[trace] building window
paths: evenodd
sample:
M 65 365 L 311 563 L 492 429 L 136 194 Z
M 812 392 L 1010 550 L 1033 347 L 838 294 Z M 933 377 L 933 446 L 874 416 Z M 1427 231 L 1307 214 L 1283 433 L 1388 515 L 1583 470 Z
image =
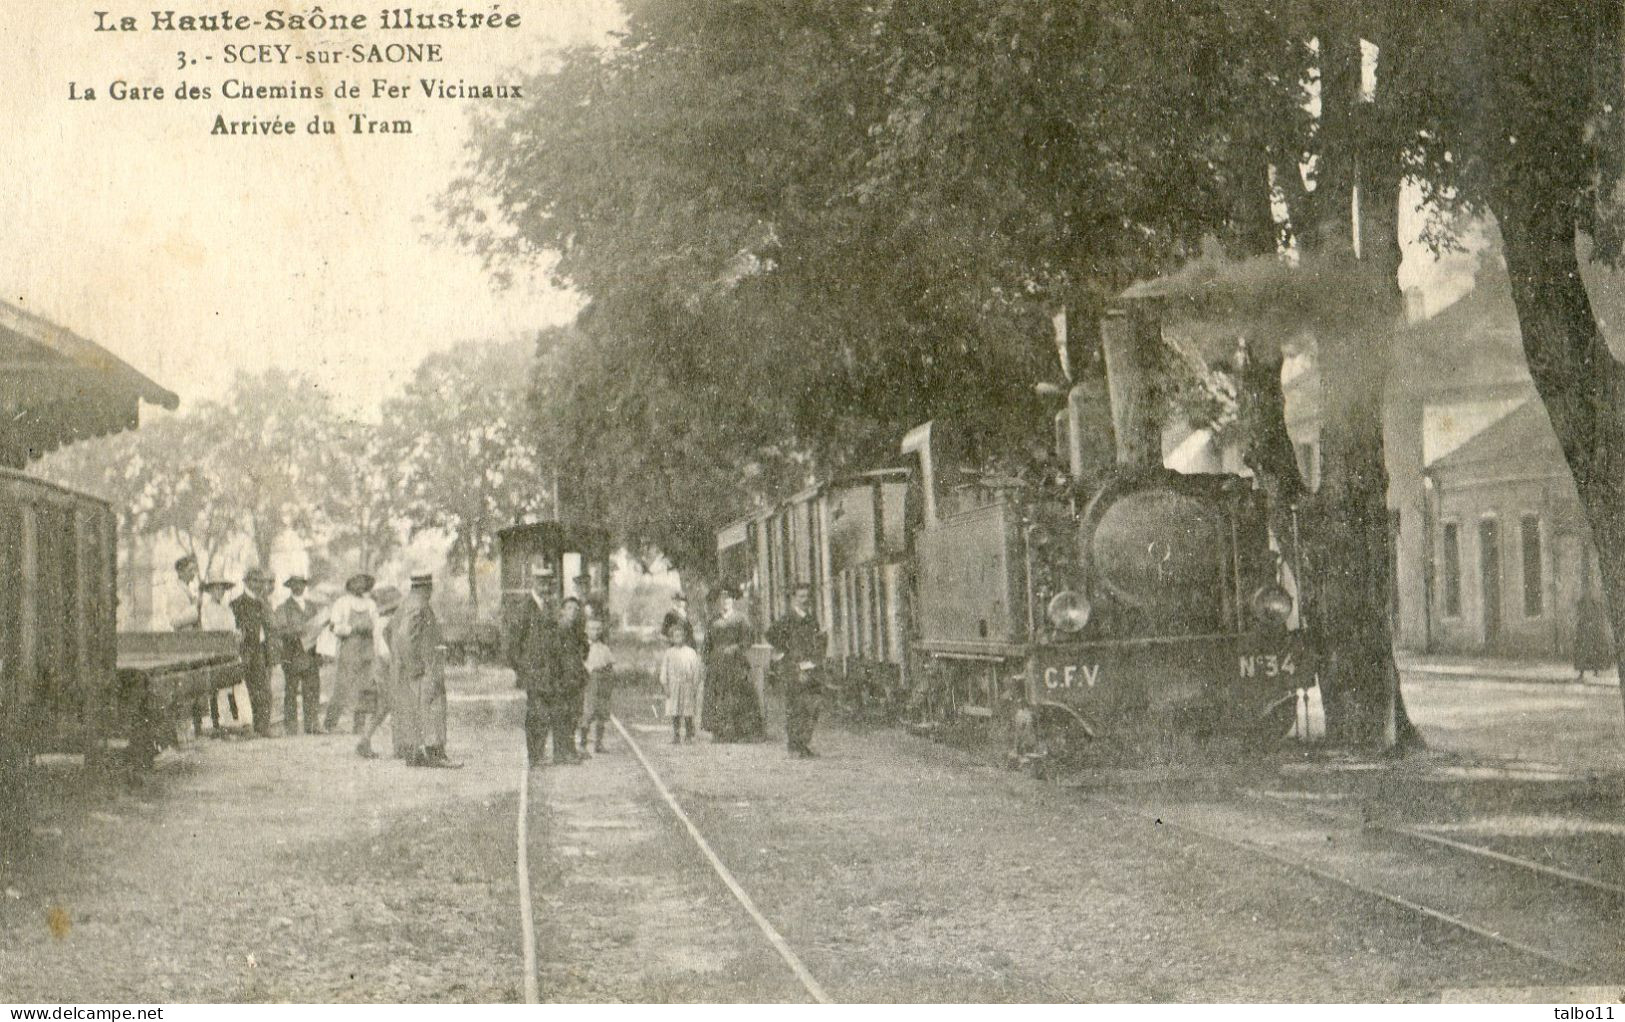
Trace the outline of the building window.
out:
M 1459 535 L 1459 526 L 1455 523 L 1447 523 L 1443 526 L 1442 559 L 1443 612 L 1447 617 L 1458 617 L 1461 613 L 1461 585 Z
M 1539 617 L 1544 611 L 1544 583 L 1539 515 L 1524 515 L 1521 520 L 1522 572 L 1524 616 L 1529 617 Z

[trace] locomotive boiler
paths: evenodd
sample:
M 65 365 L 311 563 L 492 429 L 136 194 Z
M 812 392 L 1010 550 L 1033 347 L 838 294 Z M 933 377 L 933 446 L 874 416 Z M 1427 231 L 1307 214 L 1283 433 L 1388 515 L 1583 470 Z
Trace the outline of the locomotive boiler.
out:
M 1114 472 L 1094 489 L 1037 499 L 1019 488 L 963 487 L 951 503 L 926 510 L 914 539 L 916 671 L 934 693 L 939 716 L 1032 723 L 1047 746 L 1162 728 L 1268 737 L 1283 737 L 1295 719 L 1296 691 L 1312 683 L 1307 648 L 1295 624 L 1295 602 L 1270 541 L 1268 507 L 1248 480 L 1231 475 L 1186 475 L 1158 468 Z M 920 457 L 923 492 L 938 486 L 932 458 Z M 913 432 L 909 446 L 922 455 L 931 427 Z

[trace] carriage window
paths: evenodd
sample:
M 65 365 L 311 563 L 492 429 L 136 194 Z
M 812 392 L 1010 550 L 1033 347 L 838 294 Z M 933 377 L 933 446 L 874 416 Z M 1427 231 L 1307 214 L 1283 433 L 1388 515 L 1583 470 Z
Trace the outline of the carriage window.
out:
M 1448 523 L 1443 526 L 1442 563 L 1443 612 L 1447 616 L 1455 617 L 1461 615 L 1461 582 L 1460 571 L 1459 526 L 1455 523 Z
M 1539 617 L 1543 612 L 1544 585 L 1539 515 L 1524 515 L 1521 521 L 1523 600 L 1525 617 Z

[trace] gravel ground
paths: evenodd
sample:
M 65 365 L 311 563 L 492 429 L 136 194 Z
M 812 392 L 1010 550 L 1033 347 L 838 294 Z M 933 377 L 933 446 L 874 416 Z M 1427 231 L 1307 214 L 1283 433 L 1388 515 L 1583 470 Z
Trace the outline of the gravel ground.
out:
M 1552 978 L 1528 960 L 1360 894 L 1328 886 L 1302 872 L 1125 815 L 1075 792 L 981 765 L 973 758 L 893 732 L 856 735 L 826 729 L 815 743 L 824 755 L 816 761 L 790 760 L 780 745 L 675 747 L 655 740 L 645 746 L 685 807 L 758 902 L 837 999 L 861 1001 L 1324 1001 L 1429 1000 L 1442 988 L 1551 982 Z
M 623 688 L 618 711 L 716 851 L 832 996 L 843 1001 L 1428 1001 L 1443 988 L 1523 988 L 1562 981 L 1527 958 L 1278 863 L 1122 812 L 1108 800 L 1186 808 L 1199 797 L 1228 813 L 1248 811 L 1247 790 L 1354 803 L 1412 822 L 1481 830 L 1492 809 L 1519 840 L 1549 842 L 1549 818 L 1584 817 L 1582 851 L 1598 857 L 1618 790 L 1598 782 L 1478 778 L 1476 766 L 1386 769 L 1216 767 L 1097 771 L 1058 785 L 989 767 L 984 759 L 893 731 L 820 730 L 817 761 L 790 760 L 781 744 L 672 746 L 645 690 Z M 455 675 L 451 748 L 467 769 L 429 772 L 355 758 L 351 736 L 201 742 L 165 756 L 139 790 L 118 789 L 75 766 L 52 766 L 30 843 L 0 860 L 0 1001 L 517 1001 L 522 989 L 514 836 L 522 713 L 506 671 Z M 533 770 L 530 849 L 543 997 L 555 1001 L 802 1001 L 807 995 L 711 871 L 617 737 L 608 752 L 582 767 Z
M 468 765 L 457 771 L 414 771 L 393 760 L 361 761 L 350 735 L 199 742 L 163 757 L 141 790 L 114 793 L 77 767 L 48 770 L 31 843 L 7 861 L 0 911 L 0 1001 L 154 1002 L 329 1001 L 509 1001 L 518 999 L 521 979 L 512 838 L 519 762 L 518 709 L 497 683 L 465 673 L 453 679 L 454 690 L 482 701 L 454 703 L 450 746 Z

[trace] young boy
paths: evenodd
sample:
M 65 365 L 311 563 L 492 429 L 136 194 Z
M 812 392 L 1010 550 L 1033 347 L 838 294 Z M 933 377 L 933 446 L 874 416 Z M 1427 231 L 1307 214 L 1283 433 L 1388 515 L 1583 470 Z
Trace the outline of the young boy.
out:
M 695 732 L 694 718 L 698 711 L 703 680 L 703 667 L 699 654 L 686 643 L 687 634 L 686 621 L 674 620 L 666 623 L 665 634 L 668 648 L 662 656 L 658 671 L 658 678 L 666 696 L 666 714 L 671 717 L 673 732 L 673 744 L 678 744 L 686 738 L 690 743 L 694 740 Z
M 604 621 L 595 615 L 586 619 L 585 626 L 588 643 L 588 651 L 585 663 L 589 675 L 580 727 L 579 744 L 582 749 L 586 749 L 589 727 L 594 730 L 593 752 L 600 753 L 604 752 L 603 739 L 605 726 L 611 714 L 614 683 L 614 663 L 612 653 L 603 639 Z

